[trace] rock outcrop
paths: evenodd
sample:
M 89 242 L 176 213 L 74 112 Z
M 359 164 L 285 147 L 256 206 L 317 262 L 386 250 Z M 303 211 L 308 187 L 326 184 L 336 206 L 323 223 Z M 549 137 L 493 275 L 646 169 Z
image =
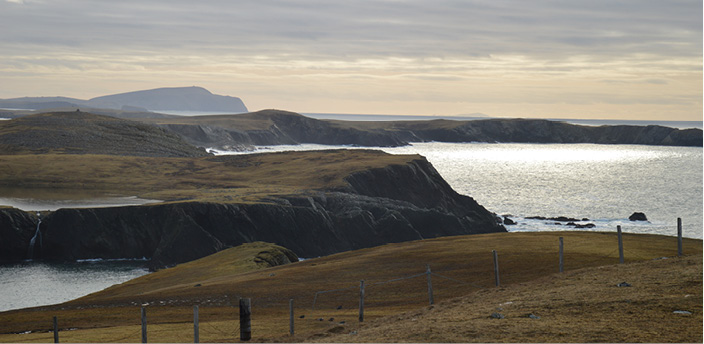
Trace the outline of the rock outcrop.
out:
M 0 261 L 15 261 L 27 259 L 29 244 L 36 230 L 38 220 L 37 216 L 32 213 L 9 207 L 0 207 Z
M 40 225 L 44 243 L 38 258 L 50 260 L 70 260 L 92 258 L 151 258 L 150 266 L 155 269 L 200 258 L 226 248 L 248 242 L 261 241 L 271 242 L 289 248 L 301 257 L 312 257 L 396 242 L 444 236 L 505 231 L 504 227 L 496 222 L 495 216 L 469 197 L 457 194 L 425 159 L 419 159 L 403 166 L 393 165 L 352 174 L 347 179 L 348 187 L 305 195 L 273 198 L 267 202 L 248 204 L 227 204 L 191 202 L 107 208 L 77 209 L 60 209 L 45 216 Z M 9 218 L 6 231 L 16 234 L 11 245 L 16 248 L 27 247 L 36 226 L 36 219 L 17 209 L 0 209 L 0 214 Z M 24 255 L 4 254 L 2 260 L 24 259 Z M 2 234 L 3 245 L 9 245 Z

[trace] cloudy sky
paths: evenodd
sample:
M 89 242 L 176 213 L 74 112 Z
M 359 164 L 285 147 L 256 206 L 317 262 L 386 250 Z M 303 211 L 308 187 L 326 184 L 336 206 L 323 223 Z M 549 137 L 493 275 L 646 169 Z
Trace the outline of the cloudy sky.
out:
M 86 99 L 103 95 L 150 88 L 201 85 L 214 93 L 241 97 L 250 110 L 274 108 L 305 112 L 428 115 L 452 115 L 476 113 L 507 117 L 702 120 L 702 0 L 673 0 L 422 0 L 290 0 L 227 1 L 155 0 L 86 1 L 78 0 L 0 0 L 0 98 L 59 95 Z

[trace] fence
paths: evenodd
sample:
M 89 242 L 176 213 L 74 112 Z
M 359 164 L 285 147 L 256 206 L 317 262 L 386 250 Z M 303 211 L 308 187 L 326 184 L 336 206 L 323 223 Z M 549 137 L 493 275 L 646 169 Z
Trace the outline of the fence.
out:
M 502 278 L 511 277 L 511 272 L 502 271 L 499 258 L 505 263 L 520 259 L 525 260 L 525 255 L 512 256 L 511 252 L 503 253 L 492 249 L 491 258 L 481 263 L 492 265 L 487 270 L 493 271 L 493 285 L 489 283 L 486 275 L 469 282 L 468 278 L 449 277 L 442 271 L 431 271 L 431 264 L 426 264 L 425 271 L 415 274 L 396 277 L 381 281 L 362 281 L 348 287 L 316 291 L 312 292 L 312 303 L 309 309 L 313 311 L 320 310 L 321 297 L 327 298 L 325 309 L 333 307 L 339 310 L 342 306 L 333 306 L 345 299 L 348 304 L 347 310 L 352 299 L 358 299 L 358 321 L 363 323 L 365 315 L 365 303 L 370 295 L 385 295 L 389 296 L 389 292 L 380 292 L 384 288 L 395 288 L 399 284 L 412 282 L 416 298 L 408 303 L 417 306 L 421 301 L 416 297 L 422 294 L 417 292 L 421 285 L 427 285 L 427 304 L 432 305 L 436 302 L 439 281 L 445 281 L 439 285 L 444 290 L 460 288 L 459 292 L 448 293 L 448 297 L 466 294 L 468 287 L 472 289 L 482 289 L 501 286 Z M 193 343 L 200 343 L 201 331 L 206 332 L 213 338 L 229 339 L 235 338 L 238 332 L 240 341 L 249 341 L 252 337 L 252 300 L 248 298 L 239 298 L 239 320 L 226 328 L 219 328 L 212 322 L 202 322 L 199 315 L 201 307 L 197 305 L 193 306 Z M 145 344 L 149 338 L 148 328 L 147 307 L 141 307 L 141 327 L 115 338 L 107 338 L 109 342 L 133 341 L 138 337 Z M 570 264 L 565 255 L 570 249 L 569 242 L 566 249 L 564 237 L 559 237 L 556 260 L 557 266 L 543 268 L 538 274 L 563 273 L 565 264 Z M 619 264 L 625 263 L 624 241 L 621 226 L 617 226 L 617 245 L 601 258 L 612 259 L 618 254 Z M 295 333 L 295 322 L 294 299 L 285 298 L 288 304 L 288 332 L 292 337 Z M 677 218 L 677 256 L 683 256 L 682 227 L 681 219 Z M 55 343 L 59 342 L 59 318 L 53 316 L 53 337 Z M 268 301 L 271 308 L 271 302 L 276 301 L 280 308 L 282 298 L 272 298 L 268 300 L 261 300 L 262 307 Z M 385 300 L 377 300 L 375 307 L 389 306 Z M 648 259 L 635 253 L 637 259 Z M 229 296 L 225 295 L 224 300 L 229 300 Z M 179 341 L 184 341 L 185 337 L 180 337 Z

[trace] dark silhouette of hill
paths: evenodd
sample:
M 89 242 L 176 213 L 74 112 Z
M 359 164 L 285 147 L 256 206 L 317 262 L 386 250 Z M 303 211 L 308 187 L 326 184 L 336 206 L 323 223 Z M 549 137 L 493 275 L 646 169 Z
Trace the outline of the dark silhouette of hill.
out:
M 135 109 L 189 111 L 221 111 L 231 113 L 240 113 L 248 111 L 246 107 L 240 98 L 227 96 L 216 95 L 201 87 L 192 87 L 161 88 L 103 96 L 90 99 L 86 104 L 87 105 L 98 108 L 119 109 Z
M 230 113 L 240 113 L 248 111 L 241 99 L 236 97 L 216 95 L 201 87 L 185 87 L 161 88 L 123 93 L 98 97 L 86 100 L 64 97 L 27 97 L 7 99 L 0 99 L 0 108 L 43 110 L 61 108 L 96 108 L 143 112 L 158 110 L 187 111 L 220 111 Z

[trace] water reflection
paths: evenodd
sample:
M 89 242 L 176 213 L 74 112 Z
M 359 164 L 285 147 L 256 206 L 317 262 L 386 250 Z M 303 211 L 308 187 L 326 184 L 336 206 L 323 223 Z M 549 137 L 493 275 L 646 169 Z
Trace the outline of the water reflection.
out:
M 94 208 L 137 205 L 161 202 L 158 200 L 143 199 L 136 197 L 109 197 L 82 199 L 40 199 L 30 198 L 8 197 L 0 197 L 0 205 L 10 206 L 27 211 L 53 211 L 62 208 Z
M 86 295 L 146 274 L 148 270 L 143 267 L 144 261 L 99 261 L 68 263 L 48 263 L 27 261 L 19 263 L 0 265 L 0 307 L 0 311 L 60 303 Z

